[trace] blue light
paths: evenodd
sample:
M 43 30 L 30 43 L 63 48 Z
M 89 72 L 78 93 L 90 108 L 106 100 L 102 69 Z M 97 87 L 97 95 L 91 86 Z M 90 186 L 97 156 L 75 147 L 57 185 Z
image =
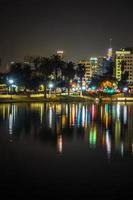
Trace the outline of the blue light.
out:
M 92 86 L 91 89 L 91 90 L 95 90 L 96 88 L 96 86 Z
M 15 81 L 11 79 L 7 82 L 9 82 L 9 84 L 13 84 L 14 82 Z
M 126 88 L 125 86 L 123 89 L 123 92 L 127 92 L 128 90 L 127 86 Z
M 83 85 L 82 90 L 86 90 L 86 87 L 84 86 Z
M 53 88 L 54 87 L 53 83 L 50 83 L 49 86 L 49 88 Z

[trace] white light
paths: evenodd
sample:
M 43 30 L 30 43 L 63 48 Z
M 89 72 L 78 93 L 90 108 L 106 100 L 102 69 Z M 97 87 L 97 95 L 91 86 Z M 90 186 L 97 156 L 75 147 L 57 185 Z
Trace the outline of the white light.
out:
M 92 57 L 91 56 L 90 61 L 98 61 L 98 58 L 94 57 Z
M 86 90 L 86 87 L 84 86 L 83 85 L 82 90 Z
M 53 84 L 51 82 L 49 85 L 49 88 L 53 88 Z
M 14 82 L 14 80 L 10 79 L 9 82 L 11 84 L 15 83 Z
M 123 87 L 123 91 L 126 91 L 124 92 L 128 91 L 128 89 L 126 86 L 124 89 Z
M 63 54 L 65 52 L 61 50 L 60 50 L 56 52 L 58 53 L 56 54 Z
M 75 92 L 77 90 L 74 88 L 71 89 Z
M 14 88 L 18 87 L 16 85 L 12 85 L 13 89 Z

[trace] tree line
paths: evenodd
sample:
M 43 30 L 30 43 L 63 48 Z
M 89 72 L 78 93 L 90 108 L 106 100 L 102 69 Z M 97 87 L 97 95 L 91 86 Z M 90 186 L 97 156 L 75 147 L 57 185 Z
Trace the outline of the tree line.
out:
M 10 66 L 9 71 L 5 76 L 5 81 L 8 82 L 8 80 L 13 79 L 15 84 L 19 87 L 23 87 L 26 93 L 27 89 L 31 90 L 38 91 L 39 86 L 42 84 L 44 87 L 44 97 L 46 98 L 47 94 L 47 90 L 49 82 L 52 81 L 54 86 L 55 94 L 56 92 L 56 88 L 59 87 L 64 87 L 68 89 L 68 96 L 70 93 L 70 82 L 73 80 L 80 80 L 81 86 L 82 88 L 82 80 L 85 74 L 85 66 L 81 64 L 76 64 L 72 62 L 68 62 L 64 61 L 57 55 L 54 55 L 50 57 L 38 57 L 33 60 L 33 67 L 31 64 L 23 63 L 12 63 Z

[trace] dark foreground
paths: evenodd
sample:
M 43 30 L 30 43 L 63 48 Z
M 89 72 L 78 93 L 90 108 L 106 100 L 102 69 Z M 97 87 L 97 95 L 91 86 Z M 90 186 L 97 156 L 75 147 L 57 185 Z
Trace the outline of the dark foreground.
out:
M 83 103 L 69 104 L 32 103 L 28 104 L 0 104 L 0 191 L 5 197 L 39 197 L 43 196 L 48 198 L 52 197 L 62 199 L 68 199 L 80 197 L 81 200 L 86 196 L 92 199 L 118 199 L 121 195 L 127 198 L 133 195 L 133 130 L 133 105 L 119 104 L 110 105 L 108 104 L 98 105 L 92 104 L 88 105 Z

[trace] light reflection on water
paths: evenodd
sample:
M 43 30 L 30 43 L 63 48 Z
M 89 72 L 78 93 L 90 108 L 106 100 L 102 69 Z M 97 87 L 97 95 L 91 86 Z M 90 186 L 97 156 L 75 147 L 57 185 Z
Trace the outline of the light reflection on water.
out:
M 64 149 L 64 144 L 67 138 L 75 139 L 75 134 L 77 140 L 81 140 L 82 143 L 86 145 L 87 144 L 89 148 L 94 150 L 98 149 L 106 151 L 107 157 L 109 160 L 111 157 L 111 153 L 116 152 L 120 154 L 122 158 L 126 152 L 133 154 L 133 132 L 132 134 L 133 126 L 133 105 L 131 104 L 99 104 L 89 104 L 79 103 L 73 104 L 46 103 L 31 103 L 29 104 L 0 104 L 0 129 L 5 130 L 8 134 L 9 141 L 12 142 L 26 135 L 30 136 L 45 142 L 54 142 L 56 149 L 58 153 L 63 153 Z

